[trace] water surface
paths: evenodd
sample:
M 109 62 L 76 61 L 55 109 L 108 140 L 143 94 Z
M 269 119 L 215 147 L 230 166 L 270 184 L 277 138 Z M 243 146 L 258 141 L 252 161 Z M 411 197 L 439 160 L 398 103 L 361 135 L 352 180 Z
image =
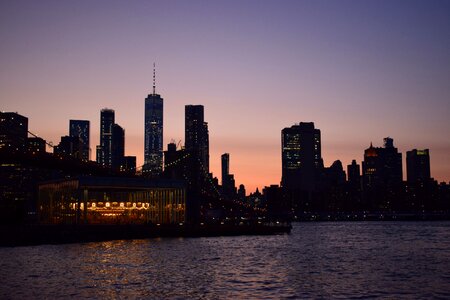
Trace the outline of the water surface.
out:
M 450 222 L 324 222 L 324 223 L 295 223 L 291 235 L 190 238 L 166 238 L 142 240 L 104 242 L 7 248 L 0 248 L 0 298 L 14 299 L 75 298 L 190 298 L 213 299 L 248 298 L 254 299 L 283 298 L 404 298 L 450 298 Z

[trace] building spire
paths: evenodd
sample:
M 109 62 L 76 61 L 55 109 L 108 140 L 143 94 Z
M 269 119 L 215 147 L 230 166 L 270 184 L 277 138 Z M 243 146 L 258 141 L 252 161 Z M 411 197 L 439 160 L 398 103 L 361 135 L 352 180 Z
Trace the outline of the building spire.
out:
M 153 64 L 153 95 L 157 94 L 156 93 L 156 66 L 154 62 Z

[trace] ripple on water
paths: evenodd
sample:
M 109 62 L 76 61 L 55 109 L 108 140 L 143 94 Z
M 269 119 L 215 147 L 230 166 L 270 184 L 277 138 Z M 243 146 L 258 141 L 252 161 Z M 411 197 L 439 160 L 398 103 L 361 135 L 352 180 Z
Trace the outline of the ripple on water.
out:
M 9 248 L 0 248 L 0 299 L 91 298 L 128 298 L 217 299 L 240 298 L 260 299 L 337 298 L 347 299 L 386 298 L 450 298 L 450 222 L 375 222 L 331 223 L 307 223 L 295 224 L 291 235 L 165 239 L 156 239 Z

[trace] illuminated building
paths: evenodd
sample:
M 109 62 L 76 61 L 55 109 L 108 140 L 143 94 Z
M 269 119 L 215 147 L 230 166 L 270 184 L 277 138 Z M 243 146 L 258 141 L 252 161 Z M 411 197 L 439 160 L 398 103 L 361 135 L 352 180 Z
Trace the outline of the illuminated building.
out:
M 143 178 L 97 177 L 81 177 L 72 179 L 57 180 L 40 184 L 39 188 L 38 215 L 40 224 L 166 224 L 177 224 L 186 222 L 186 195 L 184 185 L 178 181 L 168 180 L 150 180 Z
M 80 139 L 82 144 L 82 160 L 85 161 L 89 161 L 90 159 L 90 122 L 87 120 L 70 120 L 69 123 L 69 135 L 72 137 L 76 137 Z
M 103 166 L 108 167 L 112 167 L 112 135 L 113 127 L 115 120 L 115 114 L 114 110 L 105 108 L 101 110 L 100 123 L 100 144 L 97 148 L 97 163 Z
M 202 172 L 209 173 L 209 137 L 208 126 L 207 122 L 204 122 L 204 107 L 201 105 L 185 105 L 185 149 L 198 159 Z
M 154 69 L 153 86 L 153 93 L 148 95 L 145 101 L 145 129 L 144 152 L 144 159 L 143 174 L 150 176 L 157 176 L 161 174 L 163 165 L 163 99 L 160 95 L 156 94 L 155 73 Z
M 9 112 L 0 112 L 0 150 L 4 149 L 10 152 L 24 152 L 26 148 L 27 144 L 28 128 L 28 118 L 21 115 L 17 113 Z
M 414 149 L 407 152 L 406 162 L 407 164 L 407 181 L 410 183 L 425 182 L 431 180 L 430 171 L 430 158 L 428 149 L 420 150 Z
M 297 189 L 309 192 L 313 191 L 315 186 L 319 170 L 323 169 L 323 161 L 321 155 L 321 135 L 320 130 L 314 128 L 314 122 L 307 123 L 301 122 L 301 124 L 282 129 L 282 186 L 289 189 Z

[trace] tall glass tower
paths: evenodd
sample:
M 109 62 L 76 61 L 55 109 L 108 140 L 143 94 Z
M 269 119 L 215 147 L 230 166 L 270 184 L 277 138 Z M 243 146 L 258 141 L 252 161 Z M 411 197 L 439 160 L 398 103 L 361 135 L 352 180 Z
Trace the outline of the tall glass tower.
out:
M 153 93 L 148 95 L 145 101 L 145 133 L 144 156 L 144 160 L 143 173 L 150 176 L 157 176 L 162 173 L 163 159 L 163 99 L 160 95 L 156 94 L 155 77 L 155 69 L 154 67 L 153 80 Z
M 82 144 L 82 158 L 85 162 L 90 160 L 90 140 L 89 142 L 90 135 L 89 131 L 90 127 L 90 122 L 87 120 L 70 120 L 69 127 L 69 134 L 71 137 L 75 137 L 79 138 Z
M 100 133 L 100 144 L 97 148 L 97 163 L 103 166 L 108 167 L 112 167 L 112 132 L 115 121 L 115 114 L 114 110 L 105 108 L 101 110 Z

